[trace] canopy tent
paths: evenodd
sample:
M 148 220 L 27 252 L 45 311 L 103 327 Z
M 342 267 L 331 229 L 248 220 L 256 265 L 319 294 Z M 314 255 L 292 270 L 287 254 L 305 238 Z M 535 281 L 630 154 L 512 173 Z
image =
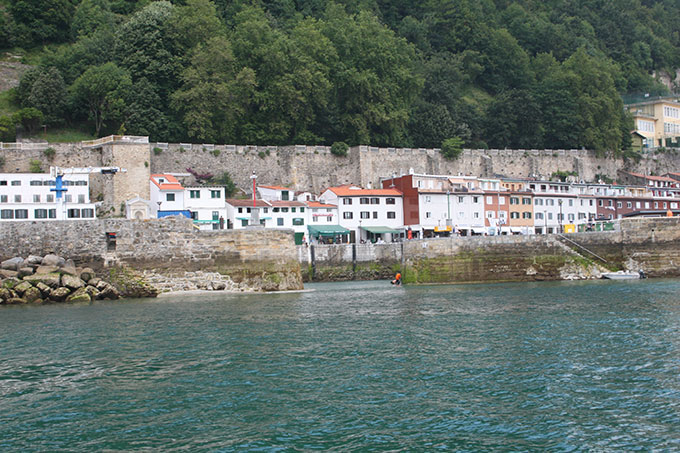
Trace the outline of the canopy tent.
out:
M 399 234 L 403 231 L 387 227 L 379 226 L 367 226 L 369 227 L 363 226 L 365 227 L 361 227 L 361 229 L 374 234 Z
M 333 237 L 339 235 L 349 234 L 350 230 L 347 229 L 338 225 L 308 225 L 309 233 L 311 237 L 320 237 L 318 236 Z

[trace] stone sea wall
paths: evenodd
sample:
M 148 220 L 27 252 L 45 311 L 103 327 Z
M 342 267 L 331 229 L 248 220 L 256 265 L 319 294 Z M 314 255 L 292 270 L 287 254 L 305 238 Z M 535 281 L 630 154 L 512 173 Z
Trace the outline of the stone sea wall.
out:
M 0 258 L 4 260 L 12 257 L 53 253 L 71 258 L 78 266 L 89 266 L 96 270 L 113 267 L 128 267 L 138 271 L 147 271 L 177 279 L 184 274 L 198 271 L 217 272 L 228 277 L 242 289 L 257 290 L 291 290 L 303 288 L 299 263 L 295 258 L 296 254 L 292 230 L 239 230 L 197 231 L 190 220 L 182 217 L 168 217 L 159 220 L 141 221 L 118 219 L 101 219 L 92 221 L 36 222 L 0 222 Z
M 644 270 L 649 277 L 680 276 L 680 218 L 659 218 L 655 219 L 627 219 L 620 222 L 620 232 L 582 233 L 565 235 L 571 242 L 554 235 L 475 237 L 460 237 L 416 240 L 390 244 L 328 245 L 298 246 L 298 256 L 306 280 L 345 280 L 369 278 L 389 278 L 400 270 L 406 283 L 428 283 L 553 280 L 599 278 L 602 272 L 622 270 Z M 597 259 L 594 254 L 607 261 Z

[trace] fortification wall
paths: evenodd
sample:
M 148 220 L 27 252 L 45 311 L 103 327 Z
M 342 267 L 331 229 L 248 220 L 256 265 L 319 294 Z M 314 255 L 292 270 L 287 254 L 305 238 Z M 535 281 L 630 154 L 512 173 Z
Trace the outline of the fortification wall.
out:
M 140 221 L 117 219 L 101 219 L 93 221 L 33 222 L 0 222 L 0 259 L 4 260 L 15 256 L 42 255 L 53 253 L 73 259 L 79 265 L 100 269 L 107 265 L 126 265 L 138 270 L 152 270 L 159 273 L 173 273 L 188 271 L 216 271 L 229 276 L 236 282 L 246 282 L 250 287 L 282 290 L 301 289 L 302 283 L 299 264 L 295 258 L 296 252 L 292 230 L 235 230 L 197 231 L 190 220 L 182 217 L 169 217 L 158 220 Z M 106 233 L 116 233 L 115 249 L 110 251 Z
M 649 155 L 638 161 L 598 157 L 593 152 L 582 150 L 465 150 L 458 159 L 451 161 L 444 159 L 436 149 L 396 148 L 383 148 L 360 146 L 350 148 L 347 157 L 333 156 L 327 146 L 266 146 L 156 143 L 140 145 L 120 143 L 86 150 L 79 144 L 52 144 L 57 154 L 49 161 L 42 150 L 0 150 L 0 155 L 5 161 L 1 171 L 28 171 L 30 160 L 41 160 L 46 171 L 51 164 L 65 167 L 115 165 L 128 169 L 128 176 L 116 175 L 116 179 L 123 178 L 117 188 L 106 183 L 103 176 L 93 176 L 91 196 L 94 200 L 104 200 L 107 207 L 115 209 L 115 214 L 119 214 L 120 200 L 126 196 L 138 194 L 143 197 L 148 193 L 148 174 L 153 173 L 186 173 L 188 168 L 200 173 L 210 173 L 217 175 L 227 171 L 239 188 L 249 191 L 250 175 L 255 171 L 261 183 L 281 185 L 300 190 L 310 190 L 317 193 L 330 186 L 348 183 L 377 186 L 381 178 L 408 173 L 411 168 L 415 173 L 438 174 L 469 174 L 489 177 L 499 175 L 518 177 L 537 175 L 548 177 L 555 171 L 576 172 L 579 180 L 593 181 L 599 173 L 615 180 L 618 170 L 623 169 L 644 173 L 662 174 L 680 169 L 680 155 L 673 152 Z M 187 183 L 194 182 L 190 177 Z

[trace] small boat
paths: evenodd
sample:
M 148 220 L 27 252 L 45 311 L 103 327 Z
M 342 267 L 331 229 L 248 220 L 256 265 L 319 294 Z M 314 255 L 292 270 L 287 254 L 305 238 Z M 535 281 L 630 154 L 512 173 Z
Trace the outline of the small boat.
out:
M 602 273 L 602 278 L 616 280 L 639 279 L 646 278 L 645 273 L 641 270 L 637 272 L 627 271 L 620 271 L 616 272 Z

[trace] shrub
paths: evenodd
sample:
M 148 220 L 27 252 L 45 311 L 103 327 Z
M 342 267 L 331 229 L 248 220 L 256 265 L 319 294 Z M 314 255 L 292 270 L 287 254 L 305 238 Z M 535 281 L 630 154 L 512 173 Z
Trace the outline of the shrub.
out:
M 345 157 L 347 156 L 349 147 L 346 143 L 342 142 L 334 142 L 331 147 L 331 154 L 341 157 Z
M 261 151 L 258 154 L 258 156 L 262 159 L 264 159 L 266 156 L 265 152 Z
M 149 166 L 149 165 L 148 161 L 146 161 L 145 160 L 144 165 L 147 169 Z
M 4 156 L 0 156 L 0 168 L 4 167 L 5 163 L 5 158 Z
M 213 148 L 212 153 L 215 157 L 218 157 L 220 154 L 221 153 L 219 149 L 214 149 Z
M 43 151 L 43 153 L 47 159 L 51 161 L 54 157 L 56 153 L 56 151 L 54 148 L 50 147 L 49 147 Z
M 154 155 L 160 155 L 163 151 L 162 149 L 158 147 L 154 147 L 153 149 Z
M 29 172 L 32 173 L 42 173 L 42 163 L 38 160 L 31 160 L 29 164 Z
M 213 178 L 211 182 L 215 184 L 224 186 L 225 190 L 225 195 L 228 197 L 232 196 L 236 191 L 237 189 L 235 185 L 228 172 L 224 172 L 221 176 Z
M 443 157 L 449 160 L 454 160 L 458 158 L 462 153 L 463 139 L 457 136 L 444 140 L 441 146 L 441 153 Z

